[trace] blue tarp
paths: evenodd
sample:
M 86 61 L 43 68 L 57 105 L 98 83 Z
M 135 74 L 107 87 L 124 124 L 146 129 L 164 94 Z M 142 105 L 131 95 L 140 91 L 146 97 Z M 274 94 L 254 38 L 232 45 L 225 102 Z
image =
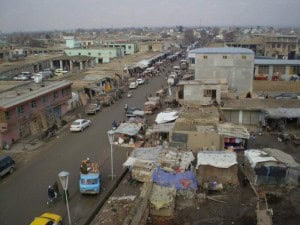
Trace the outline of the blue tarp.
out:
M 174 173 L 170 173 L 163 170 L 159 167 L 157 167 L 153 174 L 153 182 L 161 186 L 170 187 L 174 187 L 178 190 L 182 190 L 191 189 L 197 190 L 197 182 L 194 173 L 190 171 L 188 171 L 172 174 Z

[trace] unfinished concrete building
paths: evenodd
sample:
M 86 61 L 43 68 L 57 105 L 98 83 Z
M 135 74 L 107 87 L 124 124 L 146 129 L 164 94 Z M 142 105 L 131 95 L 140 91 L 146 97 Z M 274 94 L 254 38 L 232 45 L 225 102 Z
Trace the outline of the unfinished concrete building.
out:
M 222 48 L 201 48 L 193 50 L 189 53 L 195 56 L 195 60 L 191 60 L 195 62 L 195 80 L 208 79 L 227 79 L 229 90 L 236 92 L 245 97 L 248 92 L 252 93 L 253 72 L 254 66 L 254 53 L 252 50 L 241 48 L 233 48 L 226 47 Z

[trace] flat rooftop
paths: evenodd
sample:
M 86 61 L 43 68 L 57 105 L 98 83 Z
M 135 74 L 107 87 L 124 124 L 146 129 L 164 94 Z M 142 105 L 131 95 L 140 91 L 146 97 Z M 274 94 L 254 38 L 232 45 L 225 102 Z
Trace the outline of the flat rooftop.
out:
M 176 119 L 174 130 L 191 131 L 196 131 L 202 128 L 198 126 L 201 125 L 215 125 L 219 123 L 219 112 L 217 107 L 212 106 L 204 107 L 198 106 L 196 107 L 184 107 L 182 111 L 180 112 L 179 116 L 180 117 Z
M 271 108 L 300 108 L 300 100 L 298 99 L 279 99 L 281 100 L 275 99 L 259 99 L 255 98 L 249 99 L 251 98 L 247 98 L 243 99 L 221 99 L 224 104 L 221 108 L 222 110 L 231 109 L 255 110 L 259 110 Z
M 210 48 L 201 48 L 195 49 L 190 51 L 190 53 L 201 54 L 249 54 L 254 55 L 254 53 L 252 50 L 244 48 L 226 47 L 214 47 Z
M 7 109 L 14 106 L 30 100 L 42 95 L 46 94 L 57 89 L 71 85 L 72 83 L 71 81 L 63 80 L 61 81 L 45 81 L 40 83 L 36 83 L 32 81 L 23 82 L 18 85 L 2 91 L 0 93 L 0 108 L 5 109 Z M 0 82 L 0 87 L 3 82 L 1 80 Z

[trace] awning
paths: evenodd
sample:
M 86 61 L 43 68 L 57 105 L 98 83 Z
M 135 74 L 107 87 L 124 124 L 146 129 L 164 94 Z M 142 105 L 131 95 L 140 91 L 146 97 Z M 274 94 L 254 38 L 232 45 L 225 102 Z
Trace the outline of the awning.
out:
M 154 133 L 168 133 L 172 130 L 175 125 L 175 123 L 167 123 L 163 124 L 155 124 L 151 127 L 147 129 L 146 134 L 146 136 L 148 136 Z
M 219 135 L 223 135 L 223 136 L 239 138 L 245 139 L 249 139 L 250 137 L 250 135 L 248 131 L 244 126 L 240 125 L 233 124 L 229 123 L 222 123 L 224 124 L 219 124 L 217 125 L 218 133 Z
M 202 151 L 204 152 L 199 152 L 197 156 L 197 168 L 200 166 L 205 165 L 214 166 L 212 167 L 221 168 L 228 168 L 232 166 L 237 164 L 237 159 L 236 154 L 235 152 L 215 151 Z
M 170 112 L 162 112 L 158 114 L 155 120 L 156 123 L 158 124 L 162 123 L 166 123 L 174 121 L 178 118 L 178 113 L 177 111 L 174 111 Z
M 137 135 L 141 128 L 141 124 L 131 123 L 121 123 L 117 129 L 116 128 L 116 133 L 127 134 L 125 135 L 133 136 Z
M 300 118 L 300 108 L 269 108 L 264 110 L 267 118 L 277 119 L 284 118 Z

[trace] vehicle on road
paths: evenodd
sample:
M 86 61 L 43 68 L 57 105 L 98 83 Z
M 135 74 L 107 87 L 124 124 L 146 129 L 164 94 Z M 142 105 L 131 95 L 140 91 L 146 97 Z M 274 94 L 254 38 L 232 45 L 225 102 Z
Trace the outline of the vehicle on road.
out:
M 287 93 L 283 93 L 274 97 L 276 98 L 274 99 L 297 99 L 298 97 L 296 93 L 290 92 L 285 92 Z
M 88 114 L 94 114 L 94 115 L 101 110 L 101 105 L 97 103 L 90 103 L 92 104 L 88 104 L 88 106 L 86 108 L 85 113 Z
M 70 71 L 68 71 L 61 69 L 56 69 L 54 73 L 56 76 L 62 76 L 69 72 Z
M 128 107 L 126 111 L 126 113 L 125 111 L 127 117 L 143 116 L 144 116 L 144 112 L 141 108 L 135 107 Z
M 83 132 L 82 131 L 90 126 L 91 126 L 91 121 L 86 119 L 78 119 L 76 120 L 71 124 L 70 129 L 71 132 L 75 131 L 79 131 Z
M 15 169 L 15 161 L 9 156 L 0 156 L 0 178 L 9 173 L 12 174 Z
M 138 85 L 137 82 L 130 82 L 129 87 L 129 89 L 136 89 Z
M 80 168 L 80 174 L 79 185 L 80 193 L 85 194 L 99 194 L 101 185 L 100 174 L 100 168 L 98 163 L 93 162 L 92 163 L 88 157 L 86 160 L 81 161 Z
M 138 78 L 136 81 L 138 85 L 143 85 L 145 82 L 146 81 L 142 78 Z
M 30 80 L 31 77 L 29 77 L 25 75 L 18 75 L 16 76 L 12 79 L 17 80 L 23 81 Z
M 115 103 L 115 101 L 113 97 L 111 95 L 107 94 L 100 94 L 96 96 L 96 100 L 98 101 L 101 106 L 109 106 Z
M 44 213 L 38 217 L 37 217 L 29 224 L 32 225 L 61 225 L 62 223 L 62 217 L 60 215 L 47 212 L 45 213 Z

